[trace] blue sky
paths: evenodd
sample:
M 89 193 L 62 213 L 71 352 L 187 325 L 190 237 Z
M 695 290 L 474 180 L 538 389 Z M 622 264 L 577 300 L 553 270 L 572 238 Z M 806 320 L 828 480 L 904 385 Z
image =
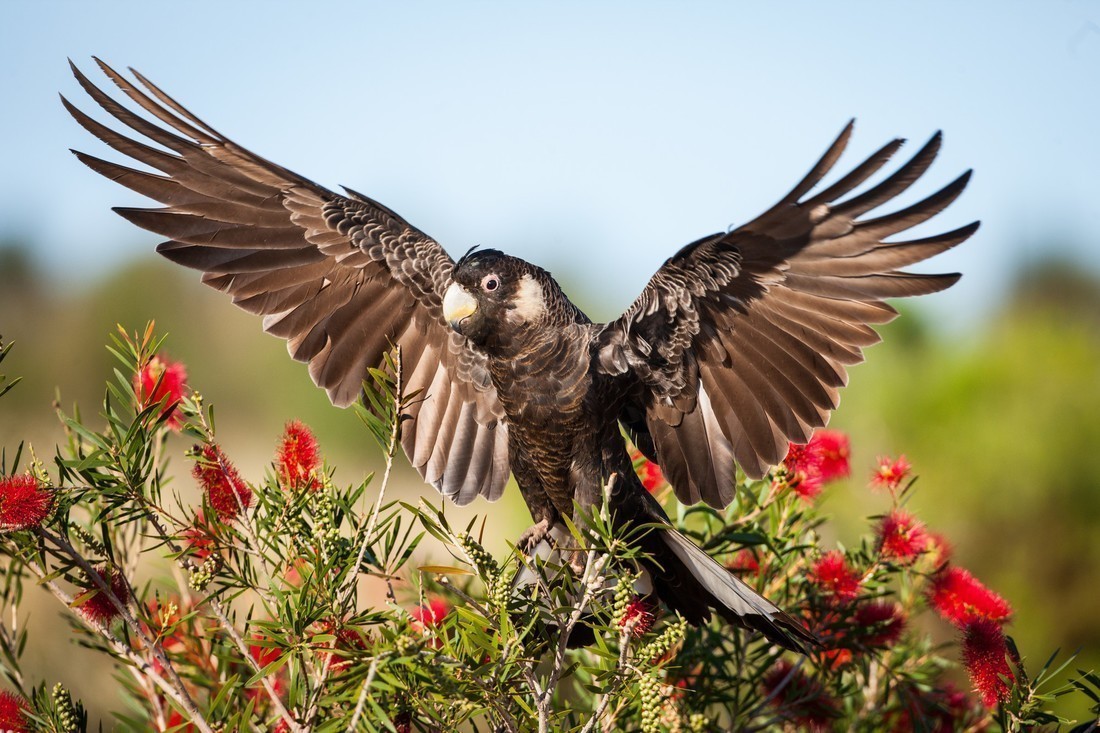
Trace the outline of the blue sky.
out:
M 93 53 L 118 67 L 136 67 L 219 130 L 255 151 L 332 188 L 343 183 L 383 201 L 456 253 L 476 244 L 497 247 L 545 266 L 592 302 L 596 319 L 613 317 L 632 300 L 651 274 L 681 244 L 756 216 L 798 180 L 850 117 L 859 118 L 845 167 L 896 135 L 911 138 L 910 153 L 938 128 L 946 133 L 943 154 L 907 201 L 931 192 L 971 166 L 976 173 L 968 191 L 932 228 L 941 230 L 981 218 L 984 228 L 968 243 L 923 269 L 966 273 L 959 286 L 930 300 L 933 310 L 951 315 L 988 309 L 1015 268 L 1044 256 L 1062 254 L 1100 268 L 1100 5 L 1086 2 L 1000 2 L 787 3 L 312 3 L 250 2 L 128 3 L 20 2 L 7 5 L 0 35 L 3 110 L 0 120 L 0 233 L 32 237 L 39 257 L 69 287 L 150 249 L 157 241 L 109 212 L 111 205 L 141 205 L 142 199 L 83 168 L 66 149 L 108 154 L 63 112 L 56 93 L 92 109 L 66 68 L 70 56 L 91 74 Z

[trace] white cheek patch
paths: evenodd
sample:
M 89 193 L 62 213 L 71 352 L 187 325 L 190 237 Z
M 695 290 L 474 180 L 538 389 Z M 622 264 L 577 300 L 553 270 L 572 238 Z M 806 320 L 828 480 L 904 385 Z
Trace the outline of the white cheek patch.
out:
M 507 317 L 511 320 L 523 322 L 531 322 L 539 319 L 546 313 L 546 303 L 542 287 L 531 275 L 524 275 L 520 280 L 515 294 L 512 300 L 513 308 L 507 312 Z

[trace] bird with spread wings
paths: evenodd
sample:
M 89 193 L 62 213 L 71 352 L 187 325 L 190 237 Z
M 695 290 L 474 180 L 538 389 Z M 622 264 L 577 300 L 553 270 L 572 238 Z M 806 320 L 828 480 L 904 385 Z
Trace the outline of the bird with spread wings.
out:
M 74 66 L 73 73 L 90 98 L 129 131 L 123 135 L 61 99 L 79 124 L 112 148 L 146 167 L 133 168 L 74 151 L 95 172 L 165 205 L 160 208 L 117 208 L 123 217 L 168 239 L 156 248 L 168 259 L 202 272 L 202 282 L 229 295 L 237 306 L 263 317 L 263 330 L 281 338 L 335 405 L 347 406 L 359 398 L 365 376 L 393 346 L 400 347 L 404 389 L 423 395 L 408 408 L 400 436 L 405 454 L 424 480 L 460 505 L 482 496 L 495 501 L 513 475 L 536 523 L 517 544 L 530 551 L 579 507 L 588 510 L 606 499 L 617 526 L 655 525 L 640 537 L 653 594 L 694 624 L 718 615 L 793 650 L 814 640 L 804 626 L 747 586 L 674 528 L 633 472 L 623 433 L 664 470 L 681 502 L 723 508 L 732 501 L 736 467 L 756 479 L 783 460 L 790 442 L 806 442 L 837 405 L 848 366 L 862 361 L 864 348 L 880 340 L 874 328 L 897 315 L 884 299 L 932 293 L 951 286 L 959 276 L 911 274 L 900 269 L 958 245 L 975 232 L 977 222 L 940 235 L 901 241 L 885 241 L 938 214 L 964 191 L 969 171 L 919 202 L 888 214 L 869 215 L 908 189 L 930 167 L 941 145 L 939 133 L 890 176 L 855 193 L 886 164 L 904 141 L 894 139 L 822 191 L 813 192 L 838 161 L 853 130 L 850 122 L 806 176 L 770 210 L 737 229 L 700 238 L 668 258 L 622 317 L 608 323 L 592 323 L 544 269 L 493 249 L 471 251 L 456 262 L 432 239 L 385 206 L 352 190 L 338 194 L 236 145 L 133 70 L 136 83 L 97 60 L 102 71 L 144 115 L 108 96 Z

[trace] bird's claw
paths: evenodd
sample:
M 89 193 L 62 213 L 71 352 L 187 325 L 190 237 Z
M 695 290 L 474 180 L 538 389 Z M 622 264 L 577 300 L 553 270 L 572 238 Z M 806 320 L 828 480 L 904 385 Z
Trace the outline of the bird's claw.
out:
M 523 532 L 517 541 L 516 546 L 520 551 L 526 555 L 530 555 L 536 546 L 550 535 L 550 519 L 544 519 Z

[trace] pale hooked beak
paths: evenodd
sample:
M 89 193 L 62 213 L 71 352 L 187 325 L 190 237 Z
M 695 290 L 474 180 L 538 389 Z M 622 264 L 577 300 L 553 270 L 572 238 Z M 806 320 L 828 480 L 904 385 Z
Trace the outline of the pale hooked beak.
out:
M 445 319 L 456 332 L 460 332 L 460 323 L 475 312 L 478 306 L 477 301 L 472 294 L 456 282 L 452 282 L 445 293 L 442 303 L 442 311 Z

